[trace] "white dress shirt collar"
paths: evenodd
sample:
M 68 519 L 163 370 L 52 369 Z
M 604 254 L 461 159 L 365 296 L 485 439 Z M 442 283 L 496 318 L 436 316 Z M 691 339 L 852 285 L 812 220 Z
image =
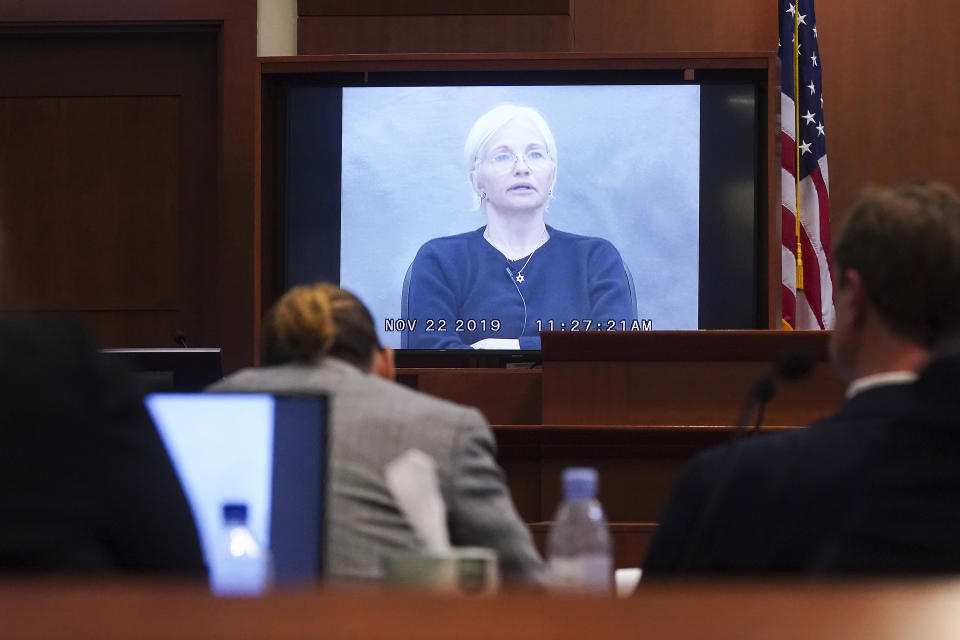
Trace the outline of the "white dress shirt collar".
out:
M 915 382 L 918 376 L 914 371 L 891 371 L 865 376 L 857 379 L 851 382 L 846 391 L 846 398 L 849 399 L 862 392 L 876 387 L 901 384 L 907 384 Z

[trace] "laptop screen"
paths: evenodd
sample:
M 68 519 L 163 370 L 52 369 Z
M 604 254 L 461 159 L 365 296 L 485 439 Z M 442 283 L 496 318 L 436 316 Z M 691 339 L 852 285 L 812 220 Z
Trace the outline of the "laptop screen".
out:
M 242 583 L 252 578 L 238 575 L 230 557 L 224 505 L 245 506 L 246 525 L 259 547 L 271 551 L 272 561 L 263 567 L 277 585 L 313 583 L 323 574 L 324 491 L 326 472 L 326 398 L 321 396 L 288 397 L 265 394 L 187 394 L 159 393 L 147 395 L 145 402 L 171 458 L 193 512 L 214 591 L 228 593 L 257 591 Z

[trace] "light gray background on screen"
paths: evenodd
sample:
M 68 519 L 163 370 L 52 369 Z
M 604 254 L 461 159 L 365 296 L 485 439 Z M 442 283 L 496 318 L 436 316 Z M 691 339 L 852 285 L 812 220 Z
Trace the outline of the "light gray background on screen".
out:
M 482 213 L 470 210 L 471 191 L 462 159 L 463 143 L 476 118 L 495 106 L 507 102 L 536 108 L 546 119 L 556 139 L 558 151 L 558 179 L 545 221 L 563 231 L 609 239 L 617 247 L 635 278 L 639 317 L 652 319 L 654 329 L 696 329 L 698 325 L 699 86 L 651 85 L 643 86 L 523 86 L 344 88 L 342 134 L 343 152 L 341 228 L 341 285 L 357 294 L 372 311 L 384 345 L 399 347 L 399 334 L 383 332 L 384 318 L 398 318 L 403 277 L 421 244 L 432 238 L 470 231 L 486 224 Z

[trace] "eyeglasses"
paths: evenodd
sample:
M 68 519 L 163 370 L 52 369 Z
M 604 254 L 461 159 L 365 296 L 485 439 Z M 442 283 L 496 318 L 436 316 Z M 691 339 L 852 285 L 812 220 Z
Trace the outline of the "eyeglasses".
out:
M 511 172 L 516 167 L 520 157 L 512 151 L 504 150 L 500 150 L 484 161 L 491 167 L 494 172 L 505 174 Z M 536 171 L 544 169 L 550 166 L 553 162 L 545 148 L 533 147 L 524 152 L 523 157 L 524 162 L 528 169 Z

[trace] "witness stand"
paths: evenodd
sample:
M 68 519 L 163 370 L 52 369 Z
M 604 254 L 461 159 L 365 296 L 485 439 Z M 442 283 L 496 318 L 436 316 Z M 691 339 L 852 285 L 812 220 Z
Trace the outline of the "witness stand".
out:
M 639 566 L 665 500 L 686 463 L 702 449 L 727 442 L 733 435 L 746 396 L 758 378 L 768 373 L 781 354 L 804 350 L 814 362 L 811 373 L 801 381 L 780 384 L 766 411 L 764 430 L 802 427 L 832 412 L 843 400 L 844 383 L 830 370 L 825 332 L 735 331 L 653 332 L 542 332 L 542 369 L 522 370 L 486 369 L 400 369 L 400 381 L 428 393 L 481 408 L 493 426 L 511 491 L 521 517 L 529 523 L 542 550 L 549 523 L 560 500 L 562 469 L 568 466 L 593 465 L 600 471 L 600 500 L 604 504 L 614 537 L 616 567 Z

